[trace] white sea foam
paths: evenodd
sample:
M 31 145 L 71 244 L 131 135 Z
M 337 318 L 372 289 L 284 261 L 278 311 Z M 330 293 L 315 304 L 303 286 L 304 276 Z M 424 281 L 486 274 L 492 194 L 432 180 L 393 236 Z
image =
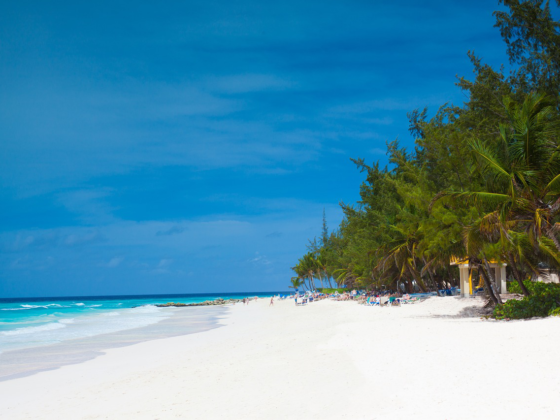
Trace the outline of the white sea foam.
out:
M 15 308 L 1 308 L 0 310 L 5 311 L 6 311 L 28 310 L 41 308 L 41 309 L 62 308 L 69 308 L 72 306 L 66 306 L 58 304 L 36 305 L 22 304 L 21 307 Z M 93 305 L 96 306 L 102 306 L 100 305 Z
M 5 351 L 32 347 L 62 342 L 69 340 L 84 338 L 126 330 L 138 328 L 156 323 L 172 315 L 170 311 L 164 311 L 152 305 L 140 306 L 142 307 L 124 309 L 120 308 L 116 311 L 105 311 L 101 309 L 88 312 L 71 314 L 71 317 L 59 318 L 54 314 L 47 316 L 50 322 L 40 325 L 30 325 L 31 319 L 27 320 L 27 326 L 19 328 L 0 332 L 0 352 Z M 46 321 L 43 315 L 37 319 L 37 323 Z
M 157 307 L 153 305 L 145 305 L 135 308 L 133 308 L 130 310 L 136 313 L 156 313 L 161 311 L 160 308 Z
M 74 305 L 79 306 L 83 306 L 86 304 L 82 303 L 76 303 Z
M 99 315 L 106 316 L 116 316 L 120 315 L 120 313 L 115 311 L 111 312 L 102 313 Z
M 19 335 L 32 334 L 64 328 L 67 326 L 57 322 L 54 323 L 50 323 L 39 326 L 33 327 L 29 327 L 19 328 L 14 330 L 6 331 L 0 333 L 5 336 L 14 336 Z

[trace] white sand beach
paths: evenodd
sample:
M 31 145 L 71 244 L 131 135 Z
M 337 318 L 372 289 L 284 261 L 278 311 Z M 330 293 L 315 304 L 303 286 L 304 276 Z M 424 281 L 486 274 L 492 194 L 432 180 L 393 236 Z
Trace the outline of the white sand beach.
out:
M 351 302 L 320 301 L 298 308 L 291 301 L 277 301 L 273 307 L 268 306 L 268 299 L 232 306 L 221 328 L 184 336 L 155 340 L 110 350 L 95 359 L 26 377 L 0 382 L 0 419 L 398 419 L 560 419 L 560 368 L 558 362 L 560 343 L 560 318 L 510 322 L 498 322 L 458 316 L 462 309 L 475 304 L 475 299 L 430 298 L 418 304 L 387 308 L 367 307 Z

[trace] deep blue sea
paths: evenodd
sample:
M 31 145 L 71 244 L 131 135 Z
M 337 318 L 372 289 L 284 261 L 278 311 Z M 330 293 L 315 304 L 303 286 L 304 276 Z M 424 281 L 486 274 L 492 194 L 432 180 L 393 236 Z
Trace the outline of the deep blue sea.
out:
M 251 296 L 267 297 L 278 294 L 273 292 L 266 293 L 240 293 L 164 295 L 124 296 L 68 297 L 18 299 L 0 299 L 0 353 L 12 350 L 16 350 L 48 345 L 143 327 L 155 324 L 173 316 L 175 312 L 166 308 L 157 308 L 155 304 L 171 302 L 193 303 L 220 298 L 241 298 Z

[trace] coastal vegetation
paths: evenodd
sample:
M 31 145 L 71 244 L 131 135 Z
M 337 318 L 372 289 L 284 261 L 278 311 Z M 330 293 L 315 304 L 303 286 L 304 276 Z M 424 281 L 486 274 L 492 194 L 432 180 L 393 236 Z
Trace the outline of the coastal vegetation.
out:
M 537 317 L 544 317 L 553 315 L 560 316 L 560 285 L 553 283 L 546 283 L 526 281 L 525 285 L 531 292 L 530 296 L 526 296 L 521 300 L 512 299 L 494 308 L 493 315 L 496 319 L 519 319 Z
M 554 20 L 552 10 L 560 12 L 560 1 L 526 0 L 499 0 L 505 10 L 494 12 L 497 27 L 501 33 L 510 62 L 510 70 L 496 69 L 485 63 L 472 51 L 467 52 L 473 65 L 474 79 L 460 77 L 455 85 L 468 97 L 463 105 L 443 104 L 431 118 L 427 109 L 415 109 L 408 114 L 414 147 L 408 150 L 396 140 L 387 143 L 388 166 L 381 166 L 379 162 L 367 163 L 361 158 L 351 159 L 366 177 L 360 186 L 360 200 L 354 205 L 341 203 L 344 217 L 339 227 L 329 233 L 324 220 L 322 235 L 310 242 L 308 252 L 298 260 L 293 269 L 292 287 L 353 287 L 380 290 L 431 291 L 458 284 L 459 274 L 457 267 L 450 265 L 451 258 L 466 258 L 481 281 L 496 318 L 519 318 L 550 315 L 560 304 L 560 288 L 555 285 L 535 285 L 527 280 L 559 271 L 560 265 L 560 21 Z M 507 263 L 507 276 L 525 299 L 502 303 L 490 265 L 493 260 Z

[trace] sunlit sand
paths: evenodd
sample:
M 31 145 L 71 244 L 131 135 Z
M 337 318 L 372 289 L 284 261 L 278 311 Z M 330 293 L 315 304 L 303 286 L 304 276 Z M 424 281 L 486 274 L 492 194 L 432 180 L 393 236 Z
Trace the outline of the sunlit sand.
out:
M 352 302 L 321 301 L 297 308 L 291 300 L 279 301 L 269 308 L 269 299 L 261 299 L 246 306 L 237 303 L 221 321 L 223 327 L 195 334 L 150 341 L 111 350 L 93 360 L 0 383 L 0 417 L 10 419 L 97 419 L 161 419 L 174 418 L 207 419 L 387 419 L 560 418 L 560 377 L 556 368 L 558 355 L 560 318 L 512 322 L 487 321 L 470 315 L 468 308 L 481 302 L 451 297 L 430 299 L 421 303 L 388 308 L 368 307 Z

